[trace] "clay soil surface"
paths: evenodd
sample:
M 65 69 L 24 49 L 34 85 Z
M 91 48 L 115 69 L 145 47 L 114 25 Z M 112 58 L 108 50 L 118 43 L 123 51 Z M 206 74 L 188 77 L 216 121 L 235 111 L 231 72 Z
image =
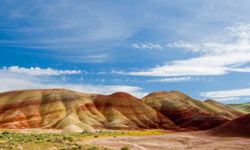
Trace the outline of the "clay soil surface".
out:
M 87 144 L 93 144 L 102 145 L 110 148 L 116 150 L 120 150 L 122 146 L 127 145 L 133 150 L 183 150 L 187 149 L 198 150 L 249 150 L 250 146 L 250 138 L 240 137 L 223 137 L 209 136 L 206 132 L 202 131 L 198 131 L 196 132 L 185 132 L 169 133 L 158 135 L 131 136 L 108 137 L 103 137 L 85 140 L 80 142 Z

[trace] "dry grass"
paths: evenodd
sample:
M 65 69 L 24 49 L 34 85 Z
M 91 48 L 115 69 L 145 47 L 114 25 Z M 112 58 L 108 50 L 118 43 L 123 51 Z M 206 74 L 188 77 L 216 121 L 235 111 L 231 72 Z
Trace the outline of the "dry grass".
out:
M 161 130 L 150 130 L 132 131 L 128 131 L 122 130 L 124 131 L 116 130 L 118 131 L 107 130 L 101 131 L 103 130 L 93 132 L 85 131 L 81 133 L 59 132 L 52 132 L 48 130 L 43 133 L 41 128 L 40 132 L 35 132 L 35 130 L 29 130 L 26 132 L 18 132 L 22 130 L 12 130 L 2 131 L 0 134 L 0 149 L 31 149 L 29 150 L 36 149 L 71 149 L 75 149 L 98 150 L 107 150 L 109 149 L 100 145 L 86 144 L 84 144 L 80 141 L 83 141 L 93 139 L 109 137 L 116 138 L 114 137 L 131 136 L 154 135 L 159 135 L 165 133 Z M 129 147 L 124 146 L 124 150 L 126 148 L 129 150 Z

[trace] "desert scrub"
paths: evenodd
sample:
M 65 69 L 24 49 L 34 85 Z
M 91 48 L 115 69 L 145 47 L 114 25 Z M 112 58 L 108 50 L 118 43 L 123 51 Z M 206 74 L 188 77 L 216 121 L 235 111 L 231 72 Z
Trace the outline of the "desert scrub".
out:
M 7 132 L 4 132 L 0 133 L 0 141 L 4 141 L 3 144 L 0 145 L 0 150 L 1 148 L 6 149 L 15 149 L 21 144 L 35 143 L 39 144 L 44 143 L 59 143 L 62 145 L 66 144 L 71 145 L 70 143 L 72 143 L 73 146 L 74 140 L 75 139 L 71 136 L 67 135 L 67 136 L 59 134 L 45 133 L 36 133 L 38 134 L 30 133 L 25 133 Z
M 135 131 L 137 130 L 132 131 L 128 131 L 124 130 L 118 131 L 117 130 L 115 131 L 107 130 L 109 131 L 103 130 L 105 131 L 98 131 L 94 132 L 84 131 L 80 133 L 77 134 L 76 132 L 74 135 L 75 138 L 76 136 L 80 138 L 89 137 L 87 138 L 92 137 L 96 137 L 94 138 L 101 137 L 109 136 L 111 137 L 126 136 L 130 136 L 147 135 L 152 135 L 163 134 L 162 130 L 145 130 Z
M 63 140 L 71 142 L 75 141 L 73 140 L 75 139 L 71 136 L 68 136 L 64 135 L 63 138 Z
M 91 146 L 86 150 L 100 150 L 99 147 L 95 146 Z
M 111 150 L 111 149 L 101 146 L 93 145 L 89 145 L 86 149 L 87 150 Z M 84 149 L 84 150 L 85 150 L 85 149 Z
M 130 150 L 132 149 L 128 146 L 124 146 L 120 149 L 123 150 Z
M 3 132 L 1 133 L 0 134 L 0 150 L 3 149 L 19 149 L 17 148 L 21 146 L 25 149 L 39 149 L 38 147 L 43 147 L 41 148 L 40 149 L 47 149 L 50 147 L 56 147 L 56 149 L 63 150 L 108 150 L 110 149 L 104 147 L 92 145 L 82 145 L 75 143 L 78 141 L 83 137 L 87 136 L 93 136 L 98 137 L 98 136 L 103 134 L 102 132 L 94 133 L 86 132 L 86 135 L 81 133 L 27 133 L 7 132 Z M 31 146 L 35 148 L 30 148 Z
M 86 150 L 89 148 L 96 149 L 92 147 L 87 147 L 83 145 L 79 145 L 75 143 L 77 143 L 85 138 L 90 138 L 109 137 L 113 137 L 126 136 L 147 135 L 162 134 L 162 130 L 150 130 L 132 131 L 128 131 L 124 130 L 118 131 L 106 130 L 102 131 L 90 132 L 85 130 L 81 133 L 72 133 L 68 132 L 60 133 L 26 133 L 10 132 L 4 131 L 6 132 L 0 132 L 0 149 L 17 149 L 17 147 L 21 145 L 22 146 L 34 145 L 34 147 L 38 146 L 39 145 L 43 145 L 47 146 L 47 147 L 43 149 L 47 149 L 48 146 L 56 146 L 58 150 L 59 149 L 82 149 Z M 104 150 L 105 149 L 97 146 L 96 150 L 98 147 L 100 150 Z

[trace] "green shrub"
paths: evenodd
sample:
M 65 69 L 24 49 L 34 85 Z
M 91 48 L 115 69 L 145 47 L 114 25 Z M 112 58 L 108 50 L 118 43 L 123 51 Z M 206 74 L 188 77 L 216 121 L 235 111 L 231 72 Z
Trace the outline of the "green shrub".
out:
M 71 142 L 75 141 L 74 140 L 72 137 L 68 136 L 65 136 L 64 135 L 63 140 Z
M 120 149 L 123 150 L 130 150 L 132 149 L 128 146 L 124 146 Z
M 10 132 L 6 131 L 5 131 L 1 133 L 5 136 L 10 134 Z
M 92 146 L 87 149 L 88 150 L 99 150 L 99 147 L 95 146 Z

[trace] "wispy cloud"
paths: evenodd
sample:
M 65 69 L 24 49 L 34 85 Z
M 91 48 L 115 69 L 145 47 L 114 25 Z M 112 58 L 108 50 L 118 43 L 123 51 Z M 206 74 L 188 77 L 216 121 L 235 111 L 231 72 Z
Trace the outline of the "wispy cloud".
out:
M 235 68 L 229 69 L 230 71 L 239 72 L 246 72 L 244 73 L 249 72 L 250 72 L 250 67 L 244 67 L 240 68 Z
M 161 49 L 162 47 L 162 45 L 158 43 L 146 42 L 142 43 L 133 43 L 132 46 L 133 48 L 140 49 Z
M 235 41 L 227 42 L 213 42 L 193 43 L 195 44 L 189 43 L 175 43 L 171 45 L 171 47 L 180 48 L 190 51 L 202 53 L 201 56 L 183 60 L 177 60 L 169 62 L 162 66 L 158 66 L 145 71 L 130 72 L 131 75 L 148 76 L 183 76 L 206 75 L 222 75 L 226 74 L 230 72 L 250 72 L 245 68 L 240 67 L 250 62 L 250 24 L 240 24 L 239 26 L 226 28 L 231 32 L 230 37 Z
M 11 66 L 9 67 L 3 67 L 0 71 L 5 72 L 14 73 L 30 75 L 35 76 L 48 76 L 65 75 L 81 74 L 86 71 L 76 70 L 60 70 L 49 68 L 45 68 L 45 69 L 38 67 L 32 67 L 28 68 L 16 66 Z
M 31 1 L 27 1 L 17 7 L 14 2 L 12 5 L 3 2 L 1 8 L 5 10 L 6 22 L 14 26 L 17 20 L 23 19 L 27 22 L 27 26 L 17 26 L 14 28 L 11 26 L 6 26 L 2 29 L 15 35 L 18 33 L 22 38 L 15 36 L 15 40 L 5 40 L 5 44 L 7 42 L 17 45 L 25 47 L 37 47 L 55 50 L 68 50 L 72 51 L 72 48 L 76 47 L 80 48 L 84 48 L 89 45 L 97 42 L 101 42 L 105 41 L 110 44 L 115 41 L 125 39 L 131 35 L 134 31 L 121 19 L 119 19 L 118 14 L 106 11 L 106 7 L 101 7 L 101 5 L 95 5 L 95 2 L 78 1 L 70 2 L 63 0 L 60 3 L 52 1 L 35 2 Z M 4 6 L 6 5 L 10 5 L 7 10 Z M 118 11 L 116 8 L 114 11 Z M 16 9 L 9 9 L 14 8 Z
M 0 46 L 20 48 L 24 48 L 23 52 L 28 49 L 36 49 L 42 54 L 43 51 L 54 51 L 51 57 L 56 57 L 60 54 L 65 60 L 69 60 L 75 62 L 83 62 L 98 63 L 106 61 L 112 61 L 112 55 L 107 56 L 114 46 L 133 35 L 134 31 L 134 25 L 132 22 L 128 24 L 125 15 L 121 13 L 119 5 L 115 7 L 106 2 L 82 1 L 77 0 L 70 2 L 67 0 L 61 0 L 60 2 L 45 0 L 40 2 L 28 1 L 24 2 L 20 6 L 18 1 L 14 0 L 12 3 L 5 2 L 1 2 L 0 7 L 1 11 L 0 13 L 5 15 L 0 15 L 0 34 L 3 35 L 8 34 L 8 38 L 0 38 Z M 112 6 L 112 10 L 108 8 Z M 81 61 L 80 58 L 84 58 Z
M 241 99 L 245 97 L 249 97 L 250 95 L 250 88 L 243 88 L 241 89 L 235 89 L 218 91 L 214 91 L 204 92 L 200 93 L 201 96 L 206 98 L 213 99 L 220 101 L 228 101 L 237 100 Z
M 127 92 L 131 94 L 140 98 L 146 95 L 147 94 L 141 87 L 125 85 L 96 85 L 81 83 L 73 84 L 75 83 L 69 83 L 59 79 L 44 78 L 48 73 L 46 72 L 45 74 L 38 76 L 33 76 L 32 74 L 28 74 L 27 76 L 14 72 L 7 71 L 0 70 L 0 92 L 10 91 L 12 90 L 33 89 L 37 89 L 58 88 L 64 88 L 73 90 L 81 92 L 90 93 L 109 94 L 120 91 L 123 92 Z
M 61 60 L 63 59 L 64 61 L 65 59 L 71 62 L 78 63 L 102 63 L 107 61 L 111 61 L 113 59 L 111 55 L 107 53 L 102 53 L 98 54 L 89 54 L 82 56 L 54 56 L 57 58 Z
M 161 83 L 168 82 L 182 82 L 191 81 L 192 79 L 192 77 L 173 77 L 171 78 L 160 78 L 148 80 L 148 82 L 163 82 Z
M 128 72 L 124 70 L 114 69 L 109 70 L 111 71 L 105 71 L 93 72 L 89 74 L 103 75 L 129 75 L 129 72 Z

